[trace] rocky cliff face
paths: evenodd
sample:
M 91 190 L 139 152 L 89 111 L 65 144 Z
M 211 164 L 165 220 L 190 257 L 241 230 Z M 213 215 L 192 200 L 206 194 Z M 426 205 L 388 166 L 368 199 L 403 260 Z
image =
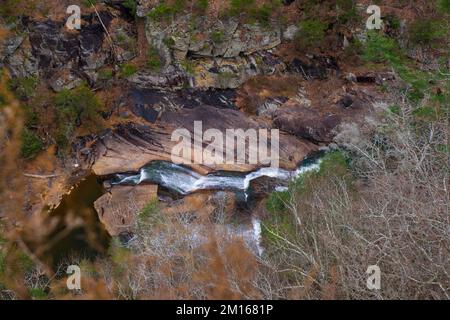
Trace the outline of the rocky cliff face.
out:
M 302 159 L 331 142 L 339 125 L 345 122 L 361 122 L 372 110 L 372 104 L 383 99 L 376 86 L 385 84 L 392 79 L 392 75 L 380 75 L 357 70 L 341 63 L 333 52 L 299 53 L 291 46 L 299 27 L 274 21 L 267 24 L 245 22 L 238 18 L 215 15 L 195 15 L 191 12 L 173 15 L 168 19 L 159 19 L 152 15 L 158 2 L 140 0 L 137 7 L 137 17 L 134 21 L 125 13 L 120 1 L 109 1 L 98 6 L 98 11 L 83 15 L 82 30 L 67 31 L 63 20 L 37 20 L 27 16 L 21 20 L 21 33 L 11 34 L 0 46 L 0 61 L 9 71 L 13 78 L 35 77 L 54 92 L 77 87 L 83 82 L 104 96 L 110 96 L 114 103 L 102 115 L 108 125 L 103 131 L 78 137 L 72 148 L 74 169 L 69 175 L 75 175 L 92 170 L 98 177 L 123 172 L 135 172 L 148 163 L 157 160 L 172 161 L 171 153 L 176 142 L 170 139 L 174 129 L 185 128 L 195 139 L 193 125 L 195 121 L 202 121 L 203 130 L 214 128 L 225 134 L 226 129 L 279 129 L 280 168 L 294 169 Z M 135 196 L 138 210 L 158 191 L 152 186 L 128 186 L 115 188 L 96 202 L 96 207 L 110 234 L 115 235 L 128 231 L 134 220 L 136 211 L 121 208 L 123 215 L 117 216 L 117 209 L 124 200 Z M 206 174 L 220 170 L 246 172 L 267 165 L 259 162 L 254 164 L 220 164 L 214 165 L 190 164 L 195 171 Z M 107 80 L 103 74 L 105 70 L 110 72 Z M 130 65 L 133 72 L 124 72 Z M 224 145 L 224 151 L 231 146 Z
M 113 39 L 120 37 L 130 37 L 130 25 L 124 20 L 117 17 L 117 11 L 101 11 L 98 15 L 92 14 L 85 18 L 83 26 L 80 31 L 68 31 L 63 21 L 36 21 L 24 19 L 23 26 L 25 33 L 17 37 L 13 35 L 5 41 L 2 55 L 4 64 L 8 69 L 13 77 L 20 78 L 34 76 L 45 80 L 53 90 L 60 91 L 64 88 L 71 89 L 81 84 L 82 81 L 88 81 L 92 86 L 96 81 L 98 76 L 97 72 L 107 64 L 123 62 L 132 59 L 135 55 L 135 51 L 124 43 L 116 41 L 112 43 Z

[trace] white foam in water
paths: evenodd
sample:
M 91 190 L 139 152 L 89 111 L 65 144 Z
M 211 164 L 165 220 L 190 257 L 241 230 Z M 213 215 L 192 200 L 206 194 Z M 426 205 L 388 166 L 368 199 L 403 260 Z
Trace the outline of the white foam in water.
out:
M 186 195 L 187 194 L 198 190 L 217 189 L 222 189 L 243 190 L 247 199 L 247 191 L 252 181 L 264 176 L 279 179 L 285 181 L 291 180 L 309 171 L 317 171 L 320 167 L 320 159 L 315 162 L 307 166 L 303 166 L 293 171 L 290 171 L 277 168 L 265 167 L 249 173 L 244 176 L 231 176 L 209 175 L 203 176 L 187 168 L 171 163 L 163 163 L 161 167 L 149 165 L 141 169 L 139 174 L 135 175 L 127 176 L 123 174 L 116 175 L 119 181 L 113 184 L 139 184 L 143 182 L 153 182 Z M 284 191 L 286 187 L 278 187 L 277 191 Z
M 261 244 L 261 222 L 258 218 L 252 217 L 253 233 L 254 240 L 256 244 L 258 253 L 258 255 L 262 255 L 264 251 L 264 249 Z
M 187 168 L 168 162 L 164 162 L 152 163 L 142 168 L 138 174 L 133 175 L 117 174 L 116 177 L 117 181 L 112 184 L 131 184 L 135 185 L 144 182 L 148 182 L 155 183 L 185 195 L 198 190 L 212 190 L 225 189 L 240 190 L 244 191 L 246 201 L 248 197 L 247 191 L 252 181 L 264 176 L 275 178 L 285 181 L 289 181 L 298 177 L 307 172 L 319 170 L 321 161 L 319 158 L 314 162 L 291 171 L 275 168 L 261 168 L 246 175 L 219 175 L 219 174 L 203 176 Z M 261 243 L 261 221 L 252 215 L 251 225 L 246 228 L 242 226 L 235 230 L 235 227 L 227 226 L 233 234 L 240 234 L 246 239 L 252 250 L 260 256 L 264 253 L 264 249 Z M 196 243 L 202 243 L 202 235 L 193 229 L 191 242 Z M 286 186 L 278 186 L 274 189 L 279 192 L 288 190 Z
M 296 178 L 303 174 L 307 172 L 313 171 L 317 171 L 320 169 L 320 165 L 322 161 L 323 160 L 319 159 L 314 163 L 312 164 L 307 166 L 303 166 L 296 169 L 294 174 L 293 178 Z

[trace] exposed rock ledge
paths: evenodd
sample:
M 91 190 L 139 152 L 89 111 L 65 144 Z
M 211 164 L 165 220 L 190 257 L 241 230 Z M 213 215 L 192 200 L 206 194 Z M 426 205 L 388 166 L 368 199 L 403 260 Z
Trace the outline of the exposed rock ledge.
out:
M 116 236 L 124 232 L 127 232 L 133 229 L 137 214 L 152 200 L 157 198 L 157 191 L 158 187 L 154 185 L 141 185 L 137 186 L 117 186 L 113 188 L 108 192 L 95 201 L 94 205 L 100 220 L 104 225 L 106 229 L 111 236 Z
M 185 109 L 164 112 L 158 122 L 145 125 L 133 123 L 121 124 L 117 126 L 102 137 L 92 137 L 84 138 L 78 149 L 78 156 L 82 162 L 91 167 L 95 174 L 101 176 L 121 172 L 137 171 L 143 166 L 151 161 L 158 160 L 172 161 L 171 157 L 172 149 L 179 142 L 171 141 L 171 133 L 178 128 L 186 128 L 196 141 L 200 137 L 193 137 L 193 129 L 194 121 L 203 121 L 203 132 L 210 128 L 214 128 L 225 134 L 226 129 L 240 128 L 244 130 L 251 129 L 266 128 L 270 129 L 264 122 L 253 120 L 238 110 L 222 109 L 206 106 L 193 109 Z M 281 168 L 294 169 L 301 160 L 318 148 L 315 144 L 280 131 L 279 140 L 279 164 Z M 252 170 L 265 165 L 259 162 L 255 164 L 241 164 L 189 165 L 196 171 L 203 174 L 218 170 L 239 171 L 243 172 Z M 226 146 L 224 140 L 224 152 L 226 148 L 235 146 Z

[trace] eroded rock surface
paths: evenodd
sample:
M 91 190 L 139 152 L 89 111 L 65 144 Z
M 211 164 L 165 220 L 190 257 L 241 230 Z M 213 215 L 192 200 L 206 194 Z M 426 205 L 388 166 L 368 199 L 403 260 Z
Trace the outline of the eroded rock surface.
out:
M 136 55 L 135 51 L 126 40 L 132 37 L 131 25 L 119 17 L 117 12 L 111 9 L 110 11 L 100 11 L 98 16 L 93 13 L 87 16 L 83 16 L 83 24 L 81 29 L 70 31 L 65 26 L 65 21 L 56 21 L 52 20 L 40 21 L 25 19 L 23 24 L 27 31 L 18 37 L 14 34 L 2 45 L 3 49 L 0 58 L 8 69 L 13 77 L 23 78 L 33 76 L 45 79 L 54 91 L 60 91 L 65 88 L 71 89 L 86 81 L 91 84 L 96 83 L 98 70 L 107 64 L 113 62 L 121 62 L 132 59 Z
M 332 131 L 341 121 L 341 116 L 330 114 L 322 115 L 314 109 L 305 107 L 300 105 L 291 105 L 276 112 L 274 120 L 275 125 L 282 130 L 303 138 L 320 142 L 330 142 L 332 139 Z
M 117 126 L 103 136 L 94 138 L 94 141 L 85 141 L 79 148 L 79 157 L 92 168 L 97 175 L 105 175 L 120 172 L 137 171 L 146 164 L 155 160 L 161 160 L 172 161 L 172 148 L 179 142 L 171 140 L 172 132 L 178 128 L 185 128 L 192 136 L 192 157 L 195 152 L 194 141 L 202 141 L 200 136 L 194 136 L 194 121 L 202 121 L 203 132 L 210 128 L 218 129 L 225 137 L 226 129 L 257 129 L 268 128 L 265 123 L 249 118 L 243 113 L 237 110 L 222 109 L 209 106 L 201 106 L 193 109 L 170 110 L 163 113 L 160 120 L 155 123 L 143 124 L 128 123 Z M 316 145 L 280 131 L 279 140 L 279 150 L 280 168 L 293 169 L 306 156 L 317 149 Z M 217 170 L 244 171 L 250 171 L 260 166 L 264 166 L 260 161 L 256 164 L 240 163 L 229 164 L 223 163 L 207 165 L 194 163 L 193 158 L 185 159 L 197 172 L 206 173 Z M 235 153 L 235 146 L 226 145 L 226 141 L 224 137 L 224 153 L 229 147 L 231 153 Z M 257 146 L 251 146 L 245 151 L 257 153 Z M 90 149 L 85 146 L 94 144 Z M 269 149 L 271 136 L 269 133 Z
M 110 235 L 115 236 L 125 232 L 129 232 L 134 229 L 136 220 L 137 214 L 143 210 L 145 206 L 153 200 L 157 199 L 157 191 L 158 187 L 154 185 L 139 185 L 137 186 L 114 186 L 105 194 L 95 201 L 94 205 L 100 220 L 104 225 Z

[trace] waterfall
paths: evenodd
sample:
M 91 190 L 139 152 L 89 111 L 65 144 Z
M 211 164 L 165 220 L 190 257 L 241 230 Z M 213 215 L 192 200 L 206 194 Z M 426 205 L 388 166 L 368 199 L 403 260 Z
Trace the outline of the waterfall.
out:
M 163 161 L 155 161 L 141 168 L 138 174 L 117 174 L 111 182 L 112 185 L 137 185 L 141 183 L 154 183 L 181 194 L 184 195 L 201 190 L 227 190 L 244 191 L 247 198 L 247 192 L 252 181 L 261 177 L 269 177 L 278 179 L 282 181 L 289 181 L 308 171 L 318 170 L 320 165 L 320 159 L 313 159 L 315 160 L 303 161 L 297 169 L 292 171 L 277 168 L 265 167 L 249 173 L 229 172 L 217 172 L 206 175 L 201 175 L 186 167 L 169 162 Z M 282 190 L 281 187 L 277 190 Z
M 145 166 L 140 169 L 139 173 L 133 174 L 116 174 L 114 178 L 110 181 L 112 185 L 137 185 L 143 183 L 150 183 L 157 184 L 177 193 L 184 195 L 200 190 L 227 190 L 242 191 L 245 196 L 245 201 L 248 201 L 248 191 L 252 181 L 261 177 L 269 177 L 278 179 L 285 182 L 289 181 L 307 172 L 319 170 L 321 159 L 317 157 L 304 160 L 297 169 L 292 171 L 268 167 L 260 168 L 252 172 L 247 173 L 233 172 L 216 172 L 206 175 L 201 175 L 186 167 L 169 162 L 163 161 L 154 161 Z M 261 256 L 264 251 L 261 241 L 261 222 L 257 217 L 251 216 L 251 224 L 247 227 L 243 225 L 237 226 L 228 225 L 224 226 L 226 231 L 230 234 L 241 235 L 247 244 L 257 255 Z M 201 242 L 203 236 L 199 230 L 192 229 L 191 235 L 193 243 Z M 280 185 L 275 188 L 276 191 L 283 191 L 287 188 Z

